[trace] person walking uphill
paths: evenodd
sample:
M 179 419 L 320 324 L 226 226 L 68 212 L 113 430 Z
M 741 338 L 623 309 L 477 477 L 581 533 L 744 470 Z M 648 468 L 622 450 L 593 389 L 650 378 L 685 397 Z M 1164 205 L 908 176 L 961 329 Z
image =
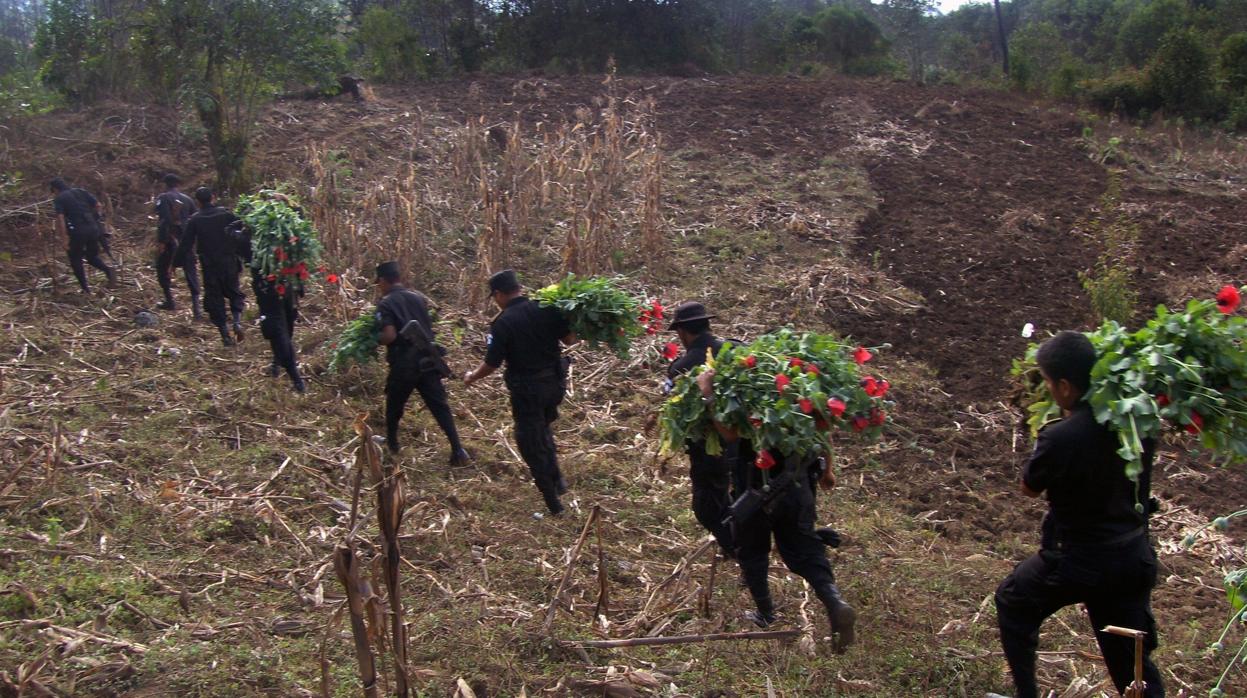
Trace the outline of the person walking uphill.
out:
M 815 499 L 810 470 L 818 464 L 818 454 L 780 454 L 769 451 L 756 453 L 751 443 L 716 422 L 715 427 L 727 441 L 738 441 L 738 456 L 745 472 L 744 491 L 729 508 L 742 575 L 757 609 L 746 616 L 759 627 L 767 627 L 778 618 L 769 587 L 769 562 L 772 537 L 786 568 L 806 580 L 825 607 L 832 635 L 833 651 L 842 654 L 855 640 L 856 611 L 841 597 L 823 539 L 813 526 L 816 518 Z M 715 370 L 709 369 L 696 376 L 704 401 L 713 402 Z
M 1157 577 L 1157 559 L 1148 535 L 1148 514 L 1154 509 L 1149 490 L 1155 444 L 1145 440 L 1141 471 L 1137 484 L 1126 477 L 1124 461 L 1117 455 L 1118 437 L 1111 429 L 1098 423 L 1083 397 L 1089 387 L 1092 368 L 1098 357 L 1088 337 L 1076 332 L 1061 332 L 1040 346 L 1036 360 L 1052 397 L 1065 413 L 1065 418 L 1043 429 L 1022 474 L 1021 489 L 1026 496 L 1037 497 L 1046 492 L 1049 506 L 1043 521 L 1040 550 L 1015 568 L 996 590 L 995 599 L 1002 646 L 1015 683 L 1018 698 L 1034 698 L 1040 695 L 1035 675 L 1039 630 L 1043 621 L 1063 607 L 1083 603 L 1116 690 L 1123 693 L 1134 677 L 1134 639 L 1102 633 L 1104 626 L 1114 625 L 1146 632 L 1143 672 L 1147 698 L 1164 696 L 1160 673 L 1149 657 L 1157 645 L 1156 624 L 1150 609 L 1150 596 Z
M 154 208 L 158 218 L 157 243 L 160 251 L 156 263 L 157 278 L 165 298 L 157 307 L 163 310 L 177 310 L 172 291 L 172 276 L 173 262 L 183 230 L 190 217 L 195 213 L 196 207 L 192 199 L 179 190 L 180 178 L 173 174 L 167 174 L 163 179 L 167 190 L 157 197 Z M 196 321 L 202 317 L 199 305 L 200 289 L 199 277 L 195 265 L 191 263 L 183 265 L 184 275 L 191 294 L 191 307 Z
M 232 346 L 244 338 L 241 316 L 245 306 L 245 298 L 239 286 L 239 275 L 242 269 L 242 258 L 246 256 L 245 238 L 235 224 L 240 221 L 232 212 L 215 204 L 212 191 L 204 186 L 195 191 L 195 198 L 201 208 L 187 222 L 172 263 L 177 266 L 194 263 L 187 258 L 197 248 L 203 279 L 203 306 L 212 323 L 219 329 L 224 346 Z M 226 316 L 225 305 L 226 297 L 229 301 L 231 316 Z M 233 336 L 229 332 L 228 321 L 232 318 Z
M 53 204 L 58 231 L 68 237 L 68 260 L 83 293 L 89 293 L 89 286 L 83 261 L 104 272 L 111 287 L 115 282 L 115 271 L 99 257 L 103 229 L 100 224 L 101 216 L 100 205 L 97 199 L 84 189 L 72 188 L 61 178 L 55 178 L 48 184 L 54 196 Z
M 564 398 L 567 365 L 561 355 L 560 342 L 570 345 L 577 340 L 563 317 L 556 309 L 543 307 L 526 297 L 514 270 L 504 270 L 493 275 L 487 282 L 491 298 L 502 311 L 492 323 L 489 345 L 483 362 L 475 369 L 464 374 L 464 384 L 469 386 L 507 364 L 504 376 L 510 395 L 516 442 L 550 513 L 558 517 L 564 510 L 559 497 L 566 492 L 566 483 L 560 471 L 551 424 L 557 419 L 559 406 Z
M 387 361 L 389 368 L 386 384 L 386 441 L 391 453 L 400 451 L 398 426 L 412 391 L 417 391 L 449 441 L 451 449 L 450 465 L 455 466 L 467 465 L 471 459 L 460 440 L 443 381 L 450 374 L 441 358 L 441 347 L 435 344 L 428 298 L 405 287 L 398 263 L 391 261 L 380 264 L 376 270 L 377 284 L 382 297 L 377 303 L 376 318 L 381 333 L 380 342 L 387 347 Z M 413 342 L 412 331 L 420 334 Z
M 731 478 L 738 442 L 728 442 L 723 445 L 723 453 L 718 456 L 707 455 L 704 439 L 684 444 L 690 467 L 689 474 L 692 490 L 692 508 L 697 521 L 716 538 L 724 557 L 735 558 L 735 547 L 731 528 L 724 520 L 730 504 Z M 667 329 L 675 331 L 686 352 L 670 364 L 667 371 L 669 381 L 706 363 L 707 357 L 716 354 L 725 342 L 711 333 L 709 321 L 717 316 L 708 313 L 703 304 L 695 302 L 685 302 L 676 307 L 673 319 Z

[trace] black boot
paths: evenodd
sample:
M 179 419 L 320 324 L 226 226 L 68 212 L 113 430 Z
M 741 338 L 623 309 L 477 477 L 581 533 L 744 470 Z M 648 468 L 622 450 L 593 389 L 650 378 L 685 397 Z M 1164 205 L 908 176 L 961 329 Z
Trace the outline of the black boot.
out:
M 202 311 L 200 299 L 199 295 L 192 295 L 191 300 L 191 304 L 193 315 L 193 320 L 198 321 L 202 320 L 204 316 Z
M 223 346 L 230 347 L 235 346 L 236 343 L 233 337 L 225 326 L 219 326 L 218 328 L 222 338 Z
M 745 617 L 760 628 L 765 628 L 776 621 L 777 617 L 775 613 L 772 597 L 768 595 L 764 597 L 755 597 L 754 601 L 757 608 L 756 610 L 746 612 Z
M 848 603 L 843 600 L 837 586 L 833 583 L 827 583 L 815 589 L 816 595 L 826 608 L 832 633 L 833 651 L 838 654 L 846 651 L 848 646 L 852 644 L 855 638 L 854 629 L 856 618 L 856 612 Z
M 842 536 L 836 531 L 829 527 L 815 528 L 815 533 L 825 546 L 832 548 L 839 548 L 842 542 Z
M 292 383 L 293 388 L 296 392 L 301 394 L 306 392 L 306 383 L 297 370 L 297 369 L 289 373 Z
M 270 365 L 269 370 L 269 376 L 273 378 L 277 378 L 281 372 L 281 367 L 276 357 L 274 357 Z M 294 376 L 292 376 L 293 381 Z
M 156 307 L 161 310 L 173 311 L 176 310 L 176 304 L 171 291 L 166 289 L 165 292 L 165 300 L 162 302 L 157 304 Z

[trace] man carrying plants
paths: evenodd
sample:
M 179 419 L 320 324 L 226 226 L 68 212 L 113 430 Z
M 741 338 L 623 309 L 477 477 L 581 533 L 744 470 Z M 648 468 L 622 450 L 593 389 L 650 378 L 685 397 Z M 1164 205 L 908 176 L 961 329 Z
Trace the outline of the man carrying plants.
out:
M 56 216 L 57 230 L 68 237 L 68 260 L 83 293 L 89 293 L 89 286 L 83 261 L 105 273 L 111 287 L 115 282 L 115 271 L 99 257 L 101 241 L 104 233 L 100 223 L 101 216 L 99 202 L 93 195 L 81 188 L 70 188 L 62 178 L 52 179 L 49 186 L 54 196 L 53 205 Z
M 1127 475 L 1126 461 L 1118 454 L 1120 443 L 1116 431 L 1098 422 L 1086 399 L 1098 353 L 1086 335 L 1063 331 L 1039 347 L 1036 359 L 1048 391 L 1065 416 L 1039 433 L 1034 451 L 1022 471 L 1022 493 L 1033 498 L 1046 494 L 1050 506 L 1043 520 L 1040 551 L 1017 566 L 997 589 L 995 598 L 1002 645 L 1020 698 L 1035 698 L 1040 695 L 1035 676 L 1037 646 L 1041 622 L 1065 606 L 1084 603 L 1110 675 L 1120 693 L 1133 681 L 1134 640 L 1099 631 L 1110 624 L 1145 631 L 1144 696 L 1164 696 L 1160 673 L 1149 657 L 1157 645 L 1156 627 L 1149 599 L 1157 578 L 1157 559 L 1148 535 L 1150 484 L 1154 446 L 1150 438 L 1141 439 L 1141 471 L 1134 482 Z
M 490 277 L 488 284 L 491 299 L 502 311 L 493 322 L 486 356 L 478 367 L 463 376 L 466 387 L 494 372 L 505 363 L 504 379 L 509 390 L 518 448 L 551 515 L 560 516 L 564 510 L 559 497 L 566 492 L 567 486 L 559 467 L 551 424 L 557 419 L 559 406 L 564 398 L 567 366 L 561 354 L 560 344 L 572 344 L 577 340 L 565 317 L 554 307 L 541 305 L 525 296 L 514 270 L 504 270 Z
M 468 465 L 471 459 L 460 440 L 443 381 L 449 374 L 441 357 L 441 347 L 434 343 L 432 326 L 427 297 L 405 287 L 398 262 L 390 261 L 378 265 L 376 270 L 377 284 L 381 297 L 377 304 L 376 323 L 380 333 L 379 342 L 387 347 L 387 361 L 389 368 L 386 384 L 386 443 L 392 454 L 399 451 L 398 425 L 412 391 L 417 391 L 449 441 L 451 449 L 450 466 Z
M 705 439 L 690 439 L 683 444 L 690 464 L 689 475 L 692 488 L 692 508 L 697 521 L 716 538 L 724 557 L 735 558 L 735 548 L 731 527 L 724 522 L 731 501 L 730 492 L 732 469 L 736 462 L 737 441 L 726 444 L 720 456 L 707 454 Z M 673 319 L 668 328 L 675 331 L 686 352 L 668 366 L 668 380 L 671 381 L 697 367 L 704 365 L 708 356 L 713 357 L 723 345 L 724 341 L 712 334 L 709 321 L 714 318 L 700 302 L 685 302 L 676 307 Z

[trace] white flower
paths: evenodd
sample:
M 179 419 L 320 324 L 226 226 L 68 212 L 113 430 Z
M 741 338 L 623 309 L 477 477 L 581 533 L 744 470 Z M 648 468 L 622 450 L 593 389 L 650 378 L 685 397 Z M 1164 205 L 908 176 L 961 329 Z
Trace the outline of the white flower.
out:
M 1020 335 L 1024 338 L 1029 338 L 1033 336 L 1035 329 L 1033 323 L 1027 322 L 1023 327 Z

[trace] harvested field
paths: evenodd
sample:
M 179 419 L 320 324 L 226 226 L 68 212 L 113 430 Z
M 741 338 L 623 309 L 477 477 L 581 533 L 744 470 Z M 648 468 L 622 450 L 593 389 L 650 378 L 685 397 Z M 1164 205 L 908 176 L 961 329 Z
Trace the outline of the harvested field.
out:
M 0 607 L 0 695 L 103 695 L 359 695 L 355 655 L 331 554 L 350 529 L 359 413 L 380 427 L 382 368 L 326 373 L 328 340 L 372 300 L 370 263 L 395 255 L 416 272 L 415 284 L 440 304 L 439 333 L 458 372 L 478 362 L 491 313 L 478 293 L 486 271 L 514 264 L 533 286 L 558 277 L 572 230 L 592 229 L 581 258 L 615 269 L 668 304 L 696 297 L 718 312 L 721 335 L 747 338 L 785 324 L 891 345 L 878 358 L 899 402 L 895 423 L 882 443 L 839 452 L 840 487 L 819 499 L 820 515 L 849 539 L 833 558 L 841 585 L 862 616 L 858 645 L 841 657 L 828 652 L 816 599 L 774 559 L 771 577 L 792 642 L 731 640 L 645 647 L 579 649 L 566 641 L 750 631 L 741 614 L 750 601 L 730 564 L 712 565 L 688 505 L 687 463 L 659 456 L 648 426 L 664 365 L 651 350 L 627 361 L 577 348 L 572 388 L 555 428 L 575 514 L 563 520 L 532 518 L 540 503 L 512 443 L 505 390 L 496 377 L 470 389 L 448 384 L 457 419 L 478 463 L 449 471 L 441 433 L 416 401 L 405 418 L 407 507 L 400 533 L 410 681 L 421 695 L 968 696 L 1009 689 L 990 594 L 1015 563 L 1036 549 L 1043 506 L 1015 491 L 1030 441 L 1010 400 L 1009 363 L 1025 350 L 1024 323 L 1046 331 L 1088 328 L 1094 316 L 1077 279 L 1099 252 L 1088 232 L 1109 178 L 1095 138 L 1068 109 L 992 92 L 851 80 L 534 77 L 377 88 L 375 101 L 279 102 L 266 112 L 253 158 L 258 180 L 289 183 L 312 204 L 344 284 L 309 292 L 295 337 L 311 388 L 303 397 L 264 376 L 270 356 L 257 328 L 239 348 L 227 349 L 184 308 L 140 329 L 132 317 L 160 300 L 148 253 L 154 230 L 147 204 L 166 170 L 195 183 L 210 176 L 207 154 L 172 109 L 109 104 L 0 127 L 0 173 L 21 172 L 21 184 L 0 191 Z M 1244 280 L 1245 163 L 1225 155 L 1173 163 L 1160 136 L 1123 142 L 1122 209 L 1140 229 L 1136 281 L 1143 306 L 1210 294 L 1223 283 Z M 1242 530 L 1207 531 L 1189 552 L 1178 543 L 1187 532 L 1247 502 L 1247 474 L 1209 462 L 1178 439 L 1166 445 L 1154 480 L 1163 510 L 1153 521 L 1164 570 L 1153 600 L 1162 635 L 1158 660 L 1172 696 L 1205 695 L 1229 659 L 1207 656 L 1229 615 L 1220 577 L 1245 561 Z M 59 174 L 108 198 L 123 275 L 121 287 L 80 298 L 51 227 L 43 182 Z M 1044 626 L 1040 677 L 1061 696 L 1101 696 L 1105 674 L 1083 613 L 1071 607 Z M 619 166 L 610 185 L 556 168 L 570 156 Z M 367 558 L 378 552 L 373 499 L 364 496 L 358 546 Z M 661 174 L 660 205 L 633 177 Z M 1247 676 L 1236 668 L 1226 694 L 1247 694 Z

